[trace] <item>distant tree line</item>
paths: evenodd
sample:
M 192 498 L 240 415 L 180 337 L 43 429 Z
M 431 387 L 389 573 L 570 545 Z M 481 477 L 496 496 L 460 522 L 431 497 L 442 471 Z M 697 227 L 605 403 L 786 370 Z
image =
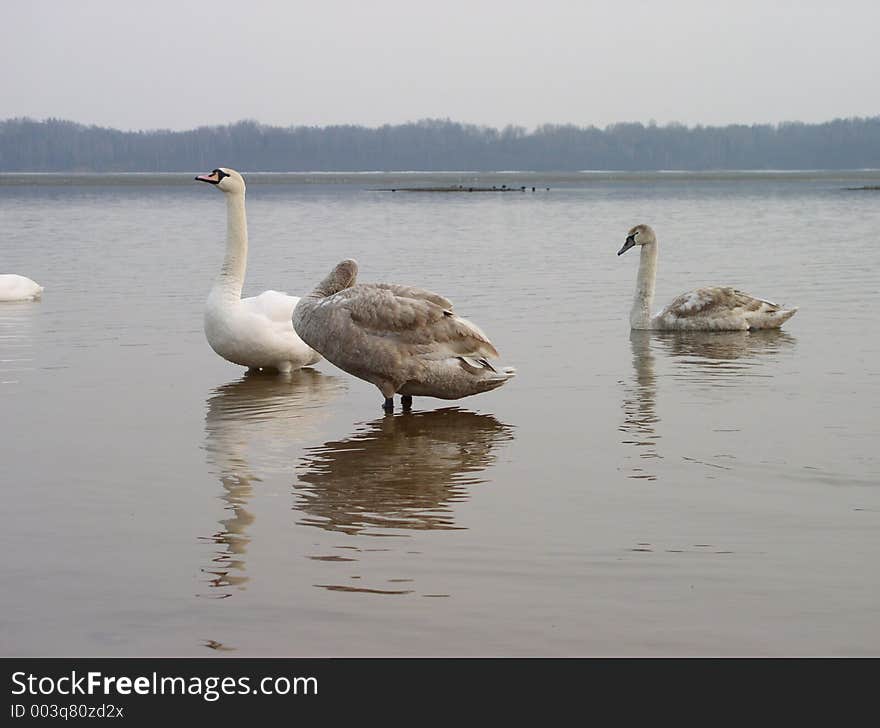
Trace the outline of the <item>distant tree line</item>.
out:
M 23 118 L 0 121 L 0 172 L 175 172 L 210 169 L 221 164 L 251 171 L 535 170 L 540 171 L 608 170 L 823 169 L 880 168 L 880 117 L 839 119 L 818 125 L 793 122 L 774 125 L 730 125 L 722 127 L 620 123 L 604 128 L 546 124 L 531 131 L 511 125 L 501 130 L 443 120 L 429 120 L 371 128 L 351 125 L 319 127 L 273 127 L 250 121 L 183 131 L 160 130 L 128 132 L 54 119 L 39 121 Z

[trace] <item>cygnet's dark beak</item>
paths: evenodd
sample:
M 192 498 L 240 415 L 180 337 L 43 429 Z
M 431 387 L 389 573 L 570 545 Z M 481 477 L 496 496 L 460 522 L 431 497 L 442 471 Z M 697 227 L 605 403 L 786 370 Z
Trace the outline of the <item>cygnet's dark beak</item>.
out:
M 625 243 L 618 252 L 617 255 L 619 256 L 634 246 L 635 246 L 635 235 L 629 235 L 626 239 Z

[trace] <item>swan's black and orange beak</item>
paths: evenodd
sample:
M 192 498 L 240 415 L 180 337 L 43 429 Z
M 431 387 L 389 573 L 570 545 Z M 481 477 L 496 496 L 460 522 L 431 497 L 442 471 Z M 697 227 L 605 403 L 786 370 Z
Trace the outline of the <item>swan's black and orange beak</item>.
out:
M 196 181 L 200 181 L 205 182 L 212 184 L 219 184 L 221 177 L 221 173 L 219 169 L 215 169 L 209 174 L 203 175 L 199 175 L 194 178 Z
M 634 234 L 627 237 L 624 244 L 618 252 L 617 255 L 619 256 L 628 250 L 636 245 L 635 238 Z

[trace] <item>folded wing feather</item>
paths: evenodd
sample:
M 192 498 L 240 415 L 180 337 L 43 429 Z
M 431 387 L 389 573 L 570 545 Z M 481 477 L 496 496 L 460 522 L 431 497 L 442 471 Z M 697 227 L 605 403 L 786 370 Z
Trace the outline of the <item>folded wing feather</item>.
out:
M 498 352 L 481 329 L 471 322 L 454 314 L 451 303 L 442 296 L 420 289 L 391 284 L 361 285 L 336 294 L 348 309 L 353 323 L 367 333 L 378 336 L 394 338 L 402 344 L 419 348 L 424 354 L 436 359 L 448 356 L 499 357 Z
M 757 298 L 732 287 L 706 287 L 693 290 L 674 299 L 660 315 L 671 314 L 680 319 L 684 319 L 695 316 L 708 317 L 716 313 L 727 315 L 736 311 L 744 313 L 761 311 L 769 313 L 781 310 L 780 306 L 772 302 Z

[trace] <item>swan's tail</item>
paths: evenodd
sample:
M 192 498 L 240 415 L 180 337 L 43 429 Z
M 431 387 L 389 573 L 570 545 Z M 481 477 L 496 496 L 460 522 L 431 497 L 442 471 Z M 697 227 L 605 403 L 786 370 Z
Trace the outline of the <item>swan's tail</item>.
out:
M 481 387 L 482 391 L 489 391 L 503 385 L 516 376 L 516 370 L 512 367 L 504 367 L 493 374 L 483 377 L 481 381 Z
M 493 364 L 486 358 L 482 358 L 463 356 L 459 358 L 466 369 L 478 378 L 479 384 L 479 391 L 488 391 L 501 386 L 511 379 L 516 375 L 516 369 L 513 367 L 499 367 Z
M 508 366 L 506 367 L 493 367 L 493 372 L 492 379 L 497 379 L 502 384 L 516 376 L 516 368 Z
M 775 311 L 765 313 L 764 315 L 756 320 L 750 321 L 750 328 L 757 329 L 768 329 L 779 328 L 789 319 L 797 313 L 798 307 L 787 309 L 779 309 Z

